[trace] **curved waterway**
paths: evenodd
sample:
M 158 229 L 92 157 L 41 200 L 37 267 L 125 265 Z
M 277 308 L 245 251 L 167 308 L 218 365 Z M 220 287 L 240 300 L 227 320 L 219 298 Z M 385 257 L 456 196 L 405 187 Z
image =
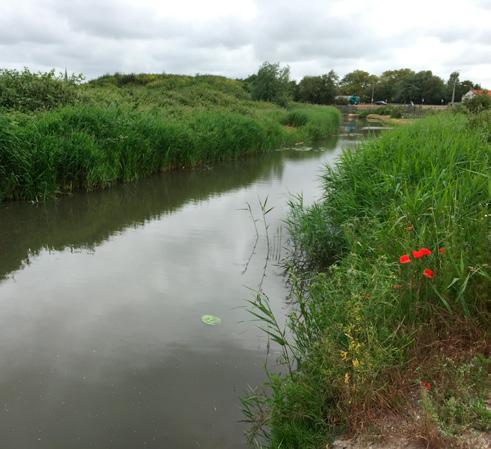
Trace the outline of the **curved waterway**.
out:
M 248 386 L 263 383 L 267 341 L 244 307 L 247 299 L 251 299 L 263 276 L 267 248 L 263 224 L 258 222 L 258 239 L 247 204 L 256 220 L 261 218 L 259 200 L 275 208 L 269 215 L 270 256 L 262 286 L 280 317 L 285 309 L 286 285 L 279 265 L 287 239 L 281 221 L 286 217 L 289 195 L 302 193 L 307 204 L 320 195 L 319 176 L 324 164 L 332 164 L 343 150 L 355 141 L 356 128 L 348 126 L 339 137 L 320 149 L 285 150 L 200 170 L 167 173 L 103 192 L 78 194 L 40 204 L 12 203 L 0 206 L 0 448 L 5 449 L 143 449 L 245 449 L 239 399 Z M 203 314 L 219 315 L 223 323 L 209 327 L 200 321 Z

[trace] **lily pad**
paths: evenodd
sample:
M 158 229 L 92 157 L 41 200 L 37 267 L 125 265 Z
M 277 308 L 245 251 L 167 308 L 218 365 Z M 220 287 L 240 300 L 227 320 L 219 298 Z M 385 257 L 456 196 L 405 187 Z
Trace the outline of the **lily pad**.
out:
M 218 317 L 213 315 L 206 314 L 201 317 L 201 320 L 204 324 L 208 325 L 213 326 L 221 324 L 221 318 Z

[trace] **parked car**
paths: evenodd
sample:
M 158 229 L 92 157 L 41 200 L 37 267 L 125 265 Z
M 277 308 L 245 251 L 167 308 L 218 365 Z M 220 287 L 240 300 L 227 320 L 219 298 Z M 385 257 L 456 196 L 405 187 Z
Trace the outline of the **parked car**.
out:
M 374 104 L 379 105 L 387 105 L 387 102 L 383 100 L 377 100 L 379 101 L 375 101 Z

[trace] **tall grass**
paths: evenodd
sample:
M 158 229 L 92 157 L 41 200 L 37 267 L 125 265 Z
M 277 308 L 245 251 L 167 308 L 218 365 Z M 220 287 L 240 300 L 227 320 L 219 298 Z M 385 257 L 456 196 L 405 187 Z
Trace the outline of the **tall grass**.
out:
M 302 128 L 306 139 L 313 141 L 318 141 L 327 137 L 335 132 L 339 124 L 336 118 L 338 114 L 337 110 L 320 106 L 311 106 L 307 107 L 303 105 L 297 105 L 288 112 L 282 120 L 282 124 L 297 128 Z M 326 126 L 327 122 L 331 125 Z
M 341 427 L 357 428 L 382 410 L 409 410 L 415 396 L 422 396 L 431 407 L 418 411 L 423 414 L 431 408 L 434 428 L 446 437 L 461 433 L 465 426 L 483 426 L 487 419 L 485 409 L 477 405 L 482 401 L 483 359 L 469 360 L 470 356 L 483 349 L 482 338 L 489 329 L 489 272 L 487 212 L 489 173 L 489 123 L 472 126 L 464 115 L 445 114 L 424 119 L 410 126 L 397 129 L 344 154 L 335 168 L 327 168 L 323 178 L 324 198 L 312 207 L 304 207 L 299 200 L 293 203 L 289 226 L 295 249 L 290 262 L 290 277 L 295 301 L 287 323 L 291 340 L 282 345 L 289 351 L 297 369 L 291 375 L 270 377 L 271 394 L 260 403 L 262 410 L 269 406 L 270 448 L 318 448 Z M 467 389 L 465 395 L 459 389 L 465 377 L 456 378 L 452 366 L 466 366 Z M 414 259 L 411 250 L 429 248 L 432 254 Z M 450 412 L 446 390 L 460 400 Z M 401 265 L 398 258 L 405 253 L 411 257 L 411 263 Z M 259 298 L 255 311 L 264 310 L 265 298 Z M 431 384 L 431 390 L 421 392 L 421 381 Z M 425 269 L 432 269 L 432 279 L 422 276 Z M 455 407 L 468 412 L 455 415 Z
M 182 167 L 190 167 L 262 152 L 301 141 L 314 141 L 336 132 L 341 116 L 334 108 L 305 108 L 306 122 L 292 131 L 281 124 L 288 112 L 270 103 L 251 101 L 245 82 L 207 75 L 188 76 L 157 74 L 124 74 L 107 75 L 83 85 L 78 85 L 80 78 L 64 79 L 53 72 L 35 74 L 26 69 L 22 72 L 0 70 L 0 200 L 21 199 L 37 200 L 53 194 L 80 189 L 91 190 L 104 188 L 114 183 L 131 181 L 159 171 Z
M 302 129 L 297 133 L 287 132 L 275 118 L 265 114 L 255 116 L 225 110 L 195 111 L 177 116 L 167 114 L 165 109 L 146 111 L 117 106 L 76 105 L 30 116 L 12 115 L 0 116 L 0 199 L 39 199 L 58 192 L 80 189 L 92 190 L 106 187 L 118 181 L 128 182 L 161 170 L 179 167 L 189 167 L 266 151 L 304 139 L 307 135 Z M 335 112 L 326 116 L 324 128 L 332 130 L 340 119 Z

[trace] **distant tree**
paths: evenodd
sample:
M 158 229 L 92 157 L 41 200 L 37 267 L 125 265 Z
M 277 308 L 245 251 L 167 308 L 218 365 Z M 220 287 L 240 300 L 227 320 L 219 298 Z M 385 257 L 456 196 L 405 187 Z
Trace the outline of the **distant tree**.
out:
M 395 102 L 404 103 L 410 102 L 430 104 L 441 104 L 441 100 L 445 98 L 446 91 L 445 84 L 442 79 L 435 75 L 430 71 L 421 71 L 417 73 L 412 72 L 401 78 L 395 86 L 393 98 Z
M 416 102 L 419 97 L 421 92 L 416 78 L 416 74 L 413 72 L 400 79 L 395 86 L 394 89 L 393 101 L 397 103 L 403 103 Z
M 286 106 L 291 95 L 290 74 L 290 70 L 288 66 L 281 68 L 279 63 L 274 63 L 264 62 L 259 69 L 257 74 L 251 83 L 251 95 L 254 100 L 259 100 L 273 102 L 282 106 Z
M 335 72 L 331 70 L 330 72 L 321 76 L 305 76 L 300 82 L 297 87 L 295 98 L 298 101 L 317 104 L 333 104 L 337 90 L 338 77 Z
M 288 84 L 288 97 L 291 98 L 296 99 L 298 90 L 298 85 L 296 81 L 297 80 L 290 80 Z
M 444 81 L 439 77 L 433 74 L 432 71 L 421 71 L 416 74 L 416 81 L 419 87 L 420 91 L 420 96 L 417 100 L 419 102 L 423 102 L 427 104 L 441 104 L 441 99 L 445 97 L 446 90 Z
M 413 76 L 415 72 L 410 69 L 406 68 L 401 68 L 403 69 L 391 70 L 383 72 L 379 78 L 378 82 L 375 86 L 374 98 L 380 100 L 386 100 L 390 102 L 397 102 L 396 93 L 398 86 L 405 78 Z
M 360 97 L 362 101 L 366 102 L 371 100 L 371 96 L 372 90 L 378 81 L 378 77 L 370 74 L 368 72 L 360 70 L 356 70 L 345 75 L 342 79 L 339 84 L 341 92 L 346 95 L 356 95 Z

